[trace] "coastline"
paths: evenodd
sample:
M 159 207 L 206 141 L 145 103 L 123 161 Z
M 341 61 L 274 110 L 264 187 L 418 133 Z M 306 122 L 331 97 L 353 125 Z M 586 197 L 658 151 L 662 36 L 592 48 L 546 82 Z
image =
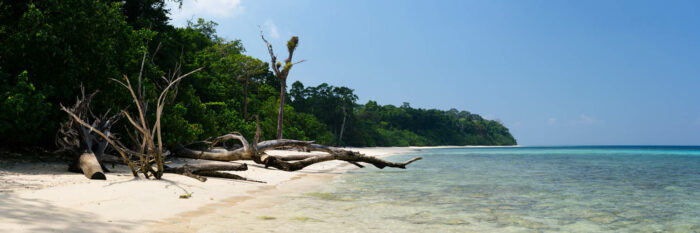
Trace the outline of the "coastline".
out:
M 521 147 L 521 145 L 500 145 L 496 146 L 488 145 L 469 145 L 465 146 L 453 145 L 448 145 L 444 146 L 410 146 L 406 148 L 408 148 L 420 150 L 421 149 L 436 149 L 457 148 L 493 148 L 512 147 Z
M 335 177 L 357 167 L 341 161 L 333 161 L 315 164 L 297 172 L 288 172 L 264 168 L 249 161 L 241 161 L 249 164 L 249 170 L 235 173 L 244 177 L 267 182 L 262 184 L 250 182 L 212 178 L 203 183 L 185 176 L 167 173 L 162 180 L 134 179 L 124 166 L 116 166 L 111 173 L 107 173 L 107 181 L 88 180 L 81 174 L 65 172 L 65 164 L 53 163 L 10 164 L 0 166 L 0 230 L 15 232 L 55 231 L 62 232 L 115 232 L 134 231 L 161 232 L 190 232 L 212 226 L 211 221 L 222 214 L 218 210 L 233 209 L 254 212 L 255 208 L 250 207 L 266 203 L 274 203 L 275 197 L 296 190 L 311 190 L 331 181 Z M 382 157 L 412 152 L 426 148 L 402 147 L 373 147 L 371 148 L 345 148 L 373 156 Z M 282 155 L 291 155 L 301 153 L 290 151 L 273 151 L 269 154 Z M 176 163 L 196 163 L 201 161 L 178 159 Z M 191 198 L 182 199 L 178 196 L 192 193 Z

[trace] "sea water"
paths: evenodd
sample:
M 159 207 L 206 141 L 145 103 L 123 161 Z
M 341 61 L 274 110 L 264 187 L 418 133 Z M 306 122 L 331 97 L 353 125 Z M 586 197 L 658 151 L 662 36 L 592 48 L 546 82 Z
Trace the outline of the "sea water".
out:
M 286 201 L 274 208 L 291 214 L 287 219 L 277 219 L 277 231 L 314 232 L 700 232 L 700 147 L 581 146 L 577 147 L 517 147 L 481 148 L 428 149 L 413 153 L 394 156 L 388 160 L 401 161 L 420 155 L 424 159 L 411 164 L 408 169 L 359 169 L 340 176 L 328 185 L 314 191 L 285 196 Z

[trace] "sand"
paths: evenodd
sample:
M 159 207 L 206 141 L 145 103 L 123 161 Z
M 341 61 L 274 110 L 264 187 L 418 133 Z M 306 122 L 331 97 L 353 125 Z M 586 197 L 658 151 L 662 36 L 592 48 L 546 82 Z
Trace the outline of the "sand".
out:
M 267 182 L 263 184 L 250 182 L 211 178 L 206 182 L 200 182 L 191 178 L 174 174 L 165 174 L 162 180 L 134 179 L 125 166 L 115 166 L 107 176 L 107 181 L 89 180 L 80 174 L 66 172 L 66 164 L 56 163 L 4 164 L 0 165 L 0 232 L 195 232 L 215 232 L 226 231 L 231 229 L 216 229 L 216 225 L 211 224 L 224 218 L 226 214 L 221 207 L 240 206 L 241 210 L 255 212 L 254 206 L 263 203 L 274 204 L 274 197 L 293 190 L 312 190 L 331 180 L 335 176 L 358 167 L 341 161 L 333 161 L 316 164 L 297 172 L 288 172 L 264 168 L 255 164 L 251 161 L 239 161 L 249 165 L 249 170 L 234 173 L 248 178 Z M 382 157 L 414 151 L 417 148 L 391 147 L 389 148 L 349 148 L 369 155 Z M 292 155 L 300 152 L 282 151 L 271 151 L 270 154 L 281 155 Z M 202 161 L 178 159 L 175 163 L 197 163 Z M 192 193 L 189 199 L 181 199 L 180 195 Z

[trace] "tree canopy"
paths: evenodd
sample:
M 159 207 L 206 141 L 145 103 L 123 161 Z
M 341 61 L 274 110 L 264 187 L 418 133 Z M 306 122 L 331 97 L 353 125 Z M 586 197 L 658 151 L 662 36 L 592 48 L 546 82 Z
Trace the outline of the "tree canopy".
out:
M 252 139 L 256 128 L 255 120 L 243 116 L 245 102 L 248 116 L 259 116 L 262 128 L 262 139 L 274 139 L 282 86 L 268 64 L 262 60 L 245 55 L 245 48 L 239 40 L 228 41 L 217 36 L 214 22 L 199 19 L 183 28 L 177 28 L 169 24 L 163 0 L 143 0 L 109 1 L 81 0 L 70 1 L 48 0 L 42 1 L 21 0 L 0 2 L 0 121 L 0 143 L 5 146 L 23 147 L 28 146 L 53 147 L 59 123 L 68 118 L 58 106 L 72 104 L 81 93 L 80 84 L 90 91 L 99 90 L 92 103 L 94 114 L 125 109 L 128 113 L 137 111 L 129 106 L 131 98 L 113 79 L 121 79 L 124 74 L 135 83 L 142 78 L 144 96 L 154 96 L 164 83 L 161 77 L 203 68 L 183 81 L 168 97 L 162 124 L 164 143 L 170 146 L 203 140 L 236 131 Z M 284 137 L 305 140 L 314 140 L 319 143 L 346 146 L 469 145 L 512 145 L 517 143 L 503 124 L 466 111 L 411 108 L 408 103 L 401 106 L 380 105 L 373 101 L 358 105 L 358 98 L 353 89 L 325 84 L 307 88 L 301 82 L 294 82 L 288 93 L 290 100 L 284 104 Z M 128 135 L 121 122 L 112 127 L 122 138 Z M 155 106 L 155 99 L 146 99 L 146 106 Z M 143 60 L 143 77 L 138 75 Z M 248 80 L 244 87 L 243 76 Z

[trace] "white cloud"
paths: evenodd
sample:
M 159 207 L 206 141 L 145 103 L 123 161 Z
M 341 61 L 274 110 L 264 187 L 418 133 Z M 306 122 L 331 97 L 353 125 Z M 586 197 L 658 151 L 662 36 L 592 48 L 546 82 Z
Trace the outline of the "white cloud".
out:
M 596 123 L 596 120 L 593 118 L 584 114 L 581 114 L 580 117 L 580 119 L 576 121 L 576 123 L 581 124 L 590 125 Z
M 241 0 L 183 0 L 182 8 L 178 8 L 178 3 L 174 3 L 173 1 L 166 1 L 167 7 L 170 8 L 170 17 L 175 25 L 180 26 L 186 25 L 186 21 L 189 19 L 196 21 L 197 18 L 203 18 L 210 20 L 213 18 L 229 18 L 242 13 L 244 9 L 241 5 Z
M 549 125 L 553 125 L 556 124 L 558 119 L 553 117 L 551 117 L 547 120 L 547 124 Z
M 268 19 L 264 24 L 265 29 L 267 29 L 269 35 L 274 39 L 279 39 L 280 37 L 277 27 L 274 23 L 273 21 Z

